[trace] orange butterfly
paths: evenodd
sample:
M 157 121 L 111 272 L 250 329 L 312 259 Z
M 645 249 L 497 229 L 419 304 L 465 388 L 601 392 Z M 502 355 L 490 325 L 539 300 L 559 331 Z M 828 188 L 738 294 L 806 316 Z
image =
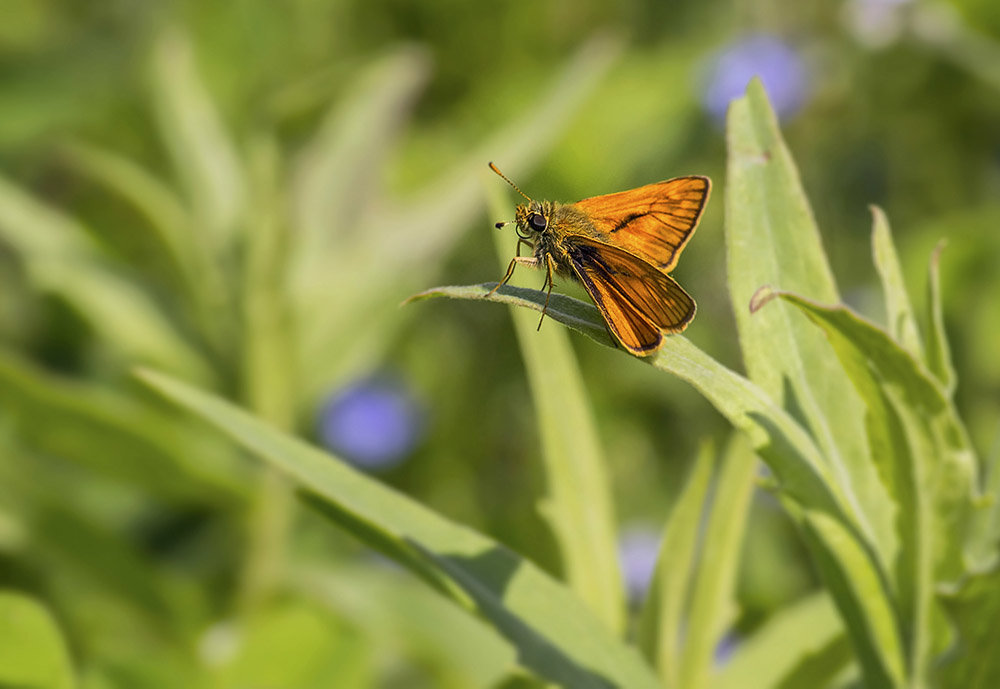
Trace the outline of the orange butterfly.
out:
M 543 316 L 554 284 L 553 273 L 579 279 L 599 309 L 611 334 L 626 350 L 640 357 L 652 354 L 662 345 L 664 333 L 681 333 L 695 316 L 696 303 L 669 275 L 695 229 L 710 193 L 710 179 L 701 175 L 681 177 L 621 192 L 588 198 L 571 204 L 547 201 L 537 202 L 528 197 L 491 162 L 489 166 L 529 202 L 516 206 L 514 222 L 518 236 L 517 255 L 511 260 L 505 275 L 490 294 L 509 280 L 517 264 L 545 268 L 548 291 Z M 520 257 L 522 243 L 532 249 L 531 257 Z M 495 223 L 498 229 L 511 223 Z

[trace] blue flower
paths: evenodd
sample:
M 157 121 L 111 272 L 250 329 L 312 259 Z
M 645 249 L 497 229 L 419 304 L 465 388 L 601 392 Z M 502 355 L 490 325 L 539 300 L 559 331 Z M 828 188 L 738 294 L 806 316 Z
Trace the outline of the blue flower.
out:
M 659 531 L 645 524 L 637 524 L 625 528 L 620 535 L 619 544 L 619 557 L 621 564 L 627 593 L 630 601 L 637 602 L 643 599 L 652 580 L 660 545 L 661 535 Z
M 743 94 L 749 81 L 756 76 L 761 78 L 773 106 L 780 119 L 796 114 L 806 100 L 808 76 L 804 61 L 794 49 L 776 37 L 762 34 L 746 36 L 710 57 L 703 97 L 703 105 L 713 118 L 721 122 L 725 119 L 726 111 L 731 100 Z
M 319 417 L 319 434 L 323 443 L 346 461 L 366 469 L 374 470 L 390 468 L 405 459 L 417 444 L 423 429 L 423 410 L 410 391 L 398 380 L 386 377 L 365 378 L 346 386 L 332 396 L 322 408 Z
M 732 632 L 728 632 L 717 644 L 714 653 L 713 663 L 716 668 L 720 668 L 727 665 L 740 644 L 740 638 Z

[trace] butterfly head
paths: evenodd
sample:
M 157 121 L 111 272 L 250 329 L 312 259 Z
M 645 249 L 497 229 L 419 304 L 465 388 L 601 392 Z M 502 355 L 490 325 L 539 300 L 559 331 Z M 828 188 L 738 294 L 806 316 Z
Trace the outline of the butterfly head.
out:
M 516 206 L 514 223 L 517 227 L 517 233 L 523 239 L 528 240 L 541 234 L 548 228 L 549 220 L 549 215 L 551 211 L 550 204 L 534 201 L 520 190 L 513 182 L 499 171 L 491 161 L 489 165 L 492 170 L 506 181 L 522 196 L 526 199 L 527 203 Z M 499 229 L 511 222 L 498 222 L 495 226 Z
M 543 204 L 533 201 L 529 202 L 531 203 L 518 205 L 515 210 L 515 223 L 517 227 L 517 233 L 524 239 L 531 239 L 545 232 L 549 223 L 548 214 Z

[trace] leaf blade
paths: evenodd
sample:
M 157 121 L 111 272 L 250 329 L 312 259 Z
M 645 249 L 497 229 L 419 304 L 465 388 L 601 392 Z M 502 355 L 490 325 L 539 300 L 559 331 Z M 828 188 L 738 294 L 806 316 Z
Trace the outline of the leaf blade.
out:
M 456 602 L 486 617 L 518 650 L 521 662 L 543 677 L 575 686 L 607 689 L 614 683 L 631 687 L 654 689 L 658 685 L 651 670 L 642 662 L 637 652 L 613 636 L 570 591 L 512 552 L 468 528 L 456 525 L 305 443 L 273 429 L 226 402 L 162 374 L 145 369 L 137 373 L 140 380 L 166 398 L 196 414 L 316 495 L 325 510 L 340 522 L 351 525 L 355 535 L 403 562 Z

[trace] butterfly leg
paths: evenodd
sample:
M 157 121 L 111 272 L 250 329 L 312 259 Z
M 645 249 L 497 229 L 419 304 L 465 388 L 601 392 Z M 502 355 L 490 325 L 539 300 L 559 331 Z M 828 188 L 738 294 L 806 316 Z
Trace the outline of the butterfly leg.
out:
M 536 330 L 540 330 L 543 321 L 546 313 L 554 284 L 553 275 L 556 268 L 554 260 L 550 254 L 546 253 L 545 256 L 546 264 L 546 283 L 542 283 L 544 289 L 547 282 L 548 288 L 545 303 L 543 307 L 541 316 Z
M 512 276 L 516 265 L 521 264 L 530 267 L 537 267 L 540 261 L 534 257 L 522 257 L 518 255 L 513 258 L 509 264 L 506 272 L 501 281 L 485 296 L 490 297 L 502 286 L 507 283 Z

